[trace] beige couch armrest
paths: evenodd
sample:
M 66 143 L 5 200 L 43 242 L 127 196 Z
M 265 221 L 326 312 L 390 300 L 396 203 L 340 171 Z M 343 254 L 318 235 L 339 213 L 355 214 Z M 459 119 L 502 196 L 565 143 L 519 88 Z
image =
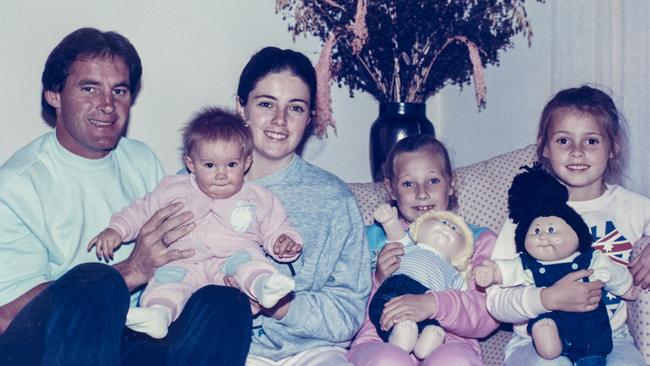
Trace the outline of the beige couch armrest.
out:
M 627 323 L 636 345 L 643 355 L 645 359 L 646 364 L 650 364 L 650 290 L 640 290 L 640 294 L 637 300 L 632 302 L 628 302 L 628 316 Z M 631 258 L 637 257 L 646 246 L 650 244 L 650 237 L 644 237 L 635 243 L 631 254 Z

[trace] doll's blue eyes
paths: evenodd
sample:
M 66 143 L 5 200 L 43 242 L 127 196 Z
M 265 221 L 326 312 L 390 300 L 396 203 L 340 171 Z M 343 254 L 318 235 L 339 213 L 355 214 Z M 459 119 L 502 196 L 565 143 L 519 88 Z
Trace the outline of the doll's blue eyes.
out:
M 550 234 L 554 234 L 556 231 L 556 229 L 552 226 L 550 226 L 546 228 L 546 232 Z M 536 235 L 538 235 L 542 233 L 542 231 L 541 229 L 536 227 L 533 232 Z
M 442 219 L 444 220 L 439 221 L 443 224 L 449 226 L 452 230 L 456 231 L 457 230 L 456 226 L 451 224 L 446 220 Z

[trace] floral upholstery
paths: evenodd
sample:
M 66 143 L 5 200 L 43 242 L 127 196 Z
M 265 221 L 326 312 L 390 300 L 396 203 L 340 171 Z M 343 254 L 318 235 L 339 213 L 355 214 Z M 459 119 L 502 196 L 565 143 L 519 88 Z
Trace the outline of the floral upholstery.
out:
M 507 192 L 515 175 L 519 172 L 520 166 L 529 165 L 536 159 L 535 145 L 530 145 L 524 148 L 489 159 L 454 171 L 455 181 L 455 188 L 458 201 L 458 212 L 470 222 L 480 226 L 488 227 L 497 233 L 507 216 Z M 630 303 L 628 323 L 637 345 L 650 365 L 650 291 L 644 290 L 636 303 Z M 388 195 L 382 183 L 350 183 L 349 187 L 356 196 L 366 224 L 372 223 L 372 211 L 380 204 L 388 201 Z M 510 331 L 500 330 L 481 342 L 482 355 L 486 365 L 502 365 L 504 356 L 504 348 L 512 334 Z M 650 238 L 645 238 L 636 244 L 632 255 L 635 255 L 650 242 Z

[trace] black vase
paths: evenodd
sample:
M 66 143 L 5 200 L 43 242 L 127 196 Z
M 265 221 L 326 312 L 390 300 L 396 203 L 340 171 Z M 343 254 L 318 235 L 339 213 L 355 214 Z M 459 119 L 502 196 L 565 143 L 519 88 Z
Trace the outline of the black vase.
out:
M 372 123 L 370 131 L 370 158 L 373 181 L 376 182 L 383 180 L 383 175 L 382 166 L 388 154 L 393 146 L 400 140 L 408 136 L 423 134 L 430 134 L 435 135 L 434 125 L 426 118 L 426 103 L 411 103 L 381 102 L 380 106 L 378 118 Z

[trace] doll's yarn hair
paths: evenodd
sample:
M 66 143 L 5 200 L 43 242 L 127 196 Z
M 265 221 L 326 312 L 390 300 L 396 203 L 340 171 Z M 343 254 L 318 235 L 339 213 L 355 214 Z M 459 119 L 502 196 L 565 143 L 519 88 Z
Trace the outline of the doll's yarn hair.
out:
M 431 210 L 421 215 L 409 225 L 409 234 L 414 242 L 419 242 L 418 235 L 420 225 L 427 220 L 433 218 L 443 221 L 444 220 L 452 224 L 458 232 L 462 235 L 465 240 L 465 244 L 464 249 L 451 259 L 451 264 L 467 278 L 470 272 L 469 263 L 474 251 L 474 240 L 472 231 L 462 217 L 450 211 L 437 211 Z
M 567 188 L 542 167 L 539 162 L 535 162 L 532 167 L 524 166 L 523 171 L 514 178 L 508 193 L 509 216 L 517 226 L 515 232 L 515 242 L 517 252 L 527 252 L 525 248 L 525 240 L 529 227 L 536 218 L 555 216 L 562 219 L 576 232 L 579 242 L 578 250 L 582 253 L 593 250 L 591 246 L 593 239 L 588 227 L 580 215 L 566 203 L 569 197 Z

